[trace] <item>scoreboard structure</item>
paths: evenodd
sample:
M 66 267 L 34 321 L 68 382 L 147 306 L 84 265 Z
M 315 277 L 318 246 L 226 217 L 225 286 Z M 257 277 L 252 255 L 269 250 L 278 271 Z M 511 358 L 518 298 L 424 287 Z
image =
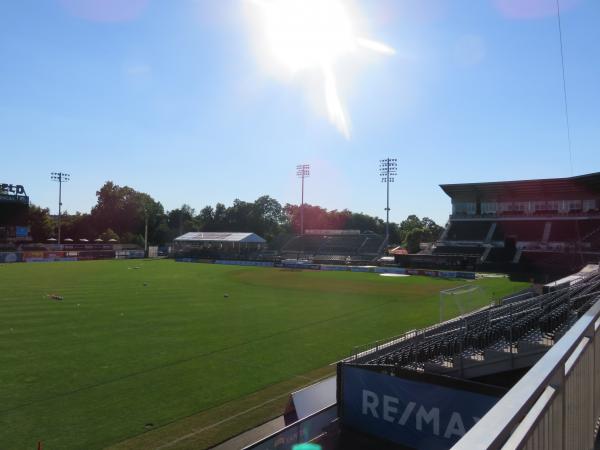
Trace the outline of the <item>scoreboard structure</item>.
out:
M 16 185 L 5 183 L 0 183 L 0 202 L 21 203 L 29 205 L 29 198 L 26 193 L 24 187 L 21 185 Z
M 28 223 L 29 198 L 26 193 L 25 189 L 22 185 L 5 183 L 0 183 L 0 243 L 23 242 L 31 240 Z

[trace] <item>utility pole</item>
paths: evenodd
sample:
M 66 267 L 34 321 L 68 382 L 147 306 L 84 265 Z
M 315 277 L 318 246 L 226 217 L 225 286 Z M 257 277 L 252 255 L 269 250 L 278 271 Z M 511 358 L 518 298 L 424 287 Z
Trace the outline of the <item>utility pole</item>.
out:
M 145 256 L 147 259 L 148 255 L 148 217 L 147 208 L 148 207 L 144 206 L 145 224 L 144 246 Z
M 51 179 L 59 183 L 59 197 L 58 208 L 59 206 L 58 213 L 58 239 L 57 243 L 60 244 L 61 242 L 61 231 L 62 199 L 62 183 L 70 181 L 70 175 L 66 173 L 58 172 L 51 172 Z
M 303 235 L 304 233 L 304 179 L 310 176 L 310 164 L 302 164 L 297 166 L 297 175 L 301 180 L 301 206 L 300 213 L 301 217 L 300 234 Z
M 386 209 L 385 207 L 386 215 L 386 246 L 389 242 L 389 213 L 390 209 L 389 204 L 389 188 L 390 182 L 394 182 L 394 177 L 397 173 L 397 159 L 393 158 L 387 158 L 380 160 L 380 164 L 379 171 L 381 178 L 381 182 L 386 183 Z

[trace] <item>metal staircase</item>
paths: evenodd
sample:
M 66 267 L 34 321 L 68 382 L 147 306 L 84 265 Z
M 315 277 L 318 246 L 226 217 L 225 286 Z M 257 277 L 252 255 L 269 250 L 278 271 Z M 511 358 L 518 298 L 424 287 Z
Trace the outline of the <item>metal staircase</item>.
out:
M 551 232 L 552 226 L 552 222 L 548 221 L 545 223 L 542 240 L 543 243 L 547 243 L 549 240 L 549 239 Z
M 488 232 L 484 241 L 484 243 L 490 243 L 495 232 L 497 226 L 497 222 L 493 222 Z

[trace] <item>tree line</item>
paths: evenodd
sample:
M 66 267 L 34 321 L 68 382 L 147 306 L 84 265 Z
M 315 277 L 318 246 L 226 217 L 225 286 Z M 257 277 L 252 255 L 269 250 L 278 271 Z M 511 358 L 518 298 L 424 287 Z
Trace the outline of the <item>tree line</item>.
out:
M 191 231 L 210 231 L 253 232 L 263 237 L 276 248 L 290 235 L 300 233 L 301 211 L 300 205 L 287 204 L 283 205 L 267 194 L 251 202 L 235 199 L 230 207 L 218 202 L 215 206 L 206 206 L 198 212 L 188 205 L 168 211 L 148 194 L 139 192 L 128 186 L 119 186 L 108 180 L 96 193 L 97 201 L 89 213 L 62 214 L 61 219 L 61 237 L 77 240 L 85 238 L 91 241 L 99 237 L 104 240 L 116 239 L 120 242 L 142 245 L 146 220 L 148 224 L 148 240 L 150 244 L 159 245 L 168 243 L 178 236 Z M 304 229 L 354 229 L 385 234 L 385 221 L 381 218 L 347 210 L 330 210 L 314 205 L 304 204 Z M 406 246 L 410 252 L 418 251 L 420 242 L 432 242 L 439 238 L 443 228 L 427 217 L 421 219 L 413 214 L 400 223 L 389 223 L 390 243 Z M 57 225 L 47 209 L 32 205 L 29 209 L 28 220 L 32 237 L 37 242 L 45 242 L 48 238 L 57 236 Z

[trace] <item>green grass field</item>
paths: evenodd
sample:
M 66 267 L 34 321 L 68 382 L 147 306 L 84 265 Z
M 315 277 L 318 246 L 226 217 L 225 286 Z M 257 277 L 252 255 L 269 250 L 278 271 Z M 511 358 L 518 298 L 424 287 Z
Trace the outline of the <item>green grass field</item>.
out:
M 235 412 L 237 400 L 268 387 L 325 366 L 349 354 L 353 347 L 437 321 L 439 291 L 466 282 L 422 277 L 388 278 L 366 273 L 293 271 L 279 269 L 176 263 L 170 260 L 136 261 L 132 260 L 0 265 L 0 450 L 35 449 L 38 441 L 44 442 L 44 450 L 101 449 L 146 432 L 145 424 L 152 423 L 154 430 L 227 403 Z M 475 281 L 497 297 L 524 288 L 524 284 L 512 283 L 503 277 Z M 48 299 L 48 293 L 64 296 L 62 301 Z M 146 443 L 144 448 L 156 447 Z

